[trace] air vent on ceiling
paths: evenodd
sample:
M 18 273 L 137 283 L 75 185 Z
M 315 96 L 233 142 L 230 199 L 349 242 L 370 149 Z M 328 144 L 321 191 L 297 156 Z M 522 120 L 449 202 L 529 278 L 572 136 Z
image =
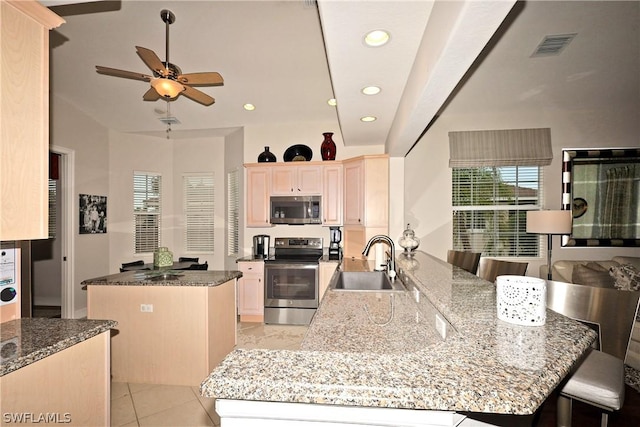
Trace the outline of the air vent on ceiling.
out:
M 163 117 L 158 119 L 160 120 L 160 121 L 167 125 L 180 124 L 180 122 L 177 118 L 173 117 Z
M 549 35 L 545 36 L 541 43 L 537 47 L 531 57 L 545 56 L 558 55 L 573 39 L 577 34 L 573 33 L 574 34 Z

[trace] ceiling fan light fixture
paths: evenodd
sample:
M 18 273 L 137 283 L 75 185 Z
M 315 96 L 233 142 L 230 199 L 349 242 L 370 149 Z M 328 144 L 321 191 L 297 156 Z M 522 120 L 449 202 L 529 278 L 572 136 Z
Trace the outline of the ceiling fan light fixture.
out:
M 166 98 L 173 99 L 177 97 L 181 92 L 185 90 L 184 86 L 178 82 L 170 79 L 164 78 L 155 78 L 150 81 L 151 85 L 162 98 Z

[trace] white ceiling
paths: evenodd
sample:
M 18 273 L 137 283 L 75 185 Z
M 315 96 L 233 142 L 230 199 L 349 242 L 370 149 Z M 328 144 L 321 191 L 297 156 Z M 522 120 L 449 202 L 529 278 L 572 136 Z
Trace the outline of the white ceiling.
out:
M 614 98 L 622 105 L 637 105 L 640 46 L 638 39 L 639 2 L 590 1 L 586 2 L 536 1 L 514 5 L 514 0 L 480 1 L 432 1 L 318 0 L 318 7 L 310 0 L 266 1 L 142 1 L 137 0 L 63 5 L 52 8 L 68 22 L 52 33 L 52 91 L 109 128 L 120 131 L 164 135 L 165 125 L 158 119 L 167 116 L 167 102 L 143 102 L 148 83 L 96 74 L 95 65 L 145 73 L 150 72 L 134 51 L 136 45 L 154 50 L 163 61 L 165 56 L 165 29 L 159 11 L 169 8 L 177 17 L 170 29 L 170 60 L 185 72 L 219 71 L 225 79 L 225 86 L 199 88 L 217 100 L 208 108 L 182 97 L 170 103 L 170 114 L 182 123 L 173 126 L 173 138 L 222 135 L 238 127 L 265 124 L 339 120 L 345 146 L 383 144 L 390 155 L 405 156 L 481 52 L 482 63 L 468 80 L 464 91 L 473 95 L 462 105 L 463 113 L 478 111 L 504 111 L 527 104 L 539 108 L 570 108 Z M 546 34 L 579 33 L 566 50 L 558 57 L 530 58 L 532 51 Z M 391 31 L 391 43 L 381 48 L 365 48 L 361 38 L 367 30 L 381 28 Z M 372 83 L 383 87 L 378 96 L 363 96 L 359 89 Z M 360 116 L 377 115 L 377 122 L 361 123 Z M 337 109 L 325 104 L 334 94 L 338 101 Z M 250 113 L 241 108 L 248 101 L 258 108 Z M 500 26 L 488 49 L 484 47 Z M 70 2 L 40 1 L 46 5 Z

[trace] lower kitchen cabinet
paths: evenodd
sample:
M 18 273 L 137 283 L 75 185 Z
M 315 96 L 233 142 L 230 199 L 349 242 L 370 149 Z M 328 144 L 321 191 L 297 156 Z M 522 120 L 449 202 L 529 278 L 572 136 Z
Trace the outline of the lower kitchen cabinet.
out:
M 245 262 L 241 261 L 238 264 L 238 270 L 242 272 L 243 276 L 238 281 L 238 313 L 242 322 L 264 322 L 264 263 L 257 261 L 249 261 Z

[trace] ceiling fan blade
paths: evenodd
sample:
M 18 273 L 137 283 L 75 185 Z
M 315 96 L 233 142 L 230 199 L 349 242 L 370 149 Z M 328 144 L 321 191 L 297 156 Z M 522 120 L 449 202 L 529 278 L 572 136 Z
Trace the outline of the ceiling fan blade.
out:
M 168 71 L 165 66 L 165 65 L 159 58 L 154 51 L 143 47 L 136 46 L 137 53 L 146 65 L 155 73 L 161 76 L 165 77 L 168 75 Z
M 143 95 L 143 100 L 146 101 L 156 101 L 161 98 L 160 97 L 160 96 L 156 90 L 152 87 Z
M 179 75 L 177 79 L 180 83 L 187 84 L 193 86 L 220 86 L 224 84 L 224 81 L 221 75 L 217 72 L 202 72 L 198 73 L 191 73 Z
M 212 105 L 215 101 L 215 99 L 204 93 L 200 91 L 189 86 L 185 85 L 184 87 L 184 91 L 181 92 L 183 95 L 201 104 L 207 106 Z
M 100 66 L 96 66 L 96 71 L 101 74 L 130 79 L 144 81 L 149 82 L 152 78 L 151 76 L 140 73 L 122 70 L 106 67 Z

